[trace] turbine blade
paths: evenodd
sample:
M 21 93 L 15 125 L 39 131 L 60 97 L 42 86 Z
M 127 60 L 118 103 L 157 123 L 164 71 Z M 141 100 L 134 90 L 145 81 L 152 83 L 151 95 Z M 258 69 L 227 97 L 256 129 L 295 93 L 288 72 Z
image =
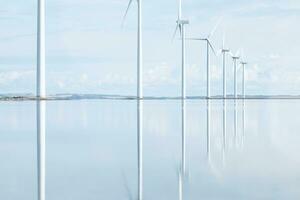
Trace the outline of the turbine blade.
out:
M 241 59 L 244 59 L 244 49 L 241 49 Z
M 241 50 L 240 49 L 236 52 L 235 56 L 237 57 L 240 57 L 240 54 Z
M 180 33 L 180 36 L 182 36 L 182 26 L 180 25 L 178 25 Z
M 212 43 L 208 40 L 207 41 L 215 56 L 217 56 L 217 54 L 214 47 L 213 47 Z
M 199 38 L 186 38 L 186 40 L 194 40 L 201 41 L 203 39 Z
M 219 49 L 217 52 L 217 56 L 221 55 L 222 53 L 222 49 Z
M 178 30 L 178 26 L 179 27 L 177 23 L 175 30 L 173 34 L 172 40 L 173 42 L 175 38 Z
M 223 17 L 220 17 L 218 21 L 208 36 L 209 39 L 211 36 L 213 36 L 213 35 L 221 22 L 223 19 Z
M 122 24 L 123 27 L 129 10 L 133 0 L 129 0 L 129 2 L 125 13 L 123 17 Z
M 126 177 L 124 171 L 122 171 L 122 175 L 124 187 L 126 191 L 127 195 L 129 199 L 129 200 L 133 200 L 134 199 L 132 194 L 128 185 L 128 182 Z
M 222 44 L 222 48 L 225 49 L 225 42 L 226 34 L 227 33 L 223 32 L 223 39 Z

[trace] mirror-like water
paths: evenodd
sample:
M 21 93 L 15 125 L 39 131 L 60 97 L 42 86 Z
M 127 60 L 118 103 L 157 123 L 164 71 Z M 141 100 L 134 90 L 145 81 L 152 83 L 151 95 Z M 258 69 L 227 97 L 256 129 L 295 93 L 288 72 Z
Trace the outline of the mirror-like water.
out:
M 183 102 L 179 100 L 149 100 L 138 102 L 134 100 L 85 100 L 83 101 L 57 101 L 37 102 L 33 101 L 13 102 L 0 102 L 0 199 L 11 200 L 32 200 L 42 198 L 44 193 L 47 200 L 95 200 L 103 199 L 108 200 L 131 199 L 136 200 L 139 196 L 146 200 L 203 199 L 300 199 L 300 158 L 298 154 L 300 147 L 299 121 L 300 105 L 299 100 L 187 100 Z M 45 134 L 45 145 L 42 141 Z M 45 192 L 42 190 L 45 182 Z

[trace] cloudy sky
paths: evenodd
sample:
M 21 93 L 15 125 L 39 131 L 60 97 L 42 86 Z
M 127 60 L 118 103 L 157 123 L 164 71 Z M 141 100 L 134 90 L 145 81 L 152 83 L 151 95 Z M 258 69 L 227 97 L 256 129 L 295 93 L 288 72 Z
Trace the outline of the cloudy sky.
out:
M 134 95 L 136 86 L 136 2 L 132 7 L 126 20 L 125 25 L 122 29 L 122 19 L 128 0 L 51 0 L 46 1 L 46 15 L 47 90 L 48 94 L 63 93 L 92 93 Z M 300 16 L 300 0 L 242 0 L 238 1 L 228 0 L 183 0 L 183 15 L 190 20 L 190 24 L 187 28 L 187 36 L 206 36 L 222 16 L 223 20 L 212 39 L 215 47 L 219 49 L 222 45 L 223 32 L 226 32 L 226 44 L 234 52 L 243 48 L 245 58 L 249 63 L 247 70 L 247 94 L 300 94 L 300 59 L 298 55 L 300 51 L 300 30 L 299 26 Z M 35 93 L 36 45 L 35 35 L 36 31 L 36 0 L 0 0 L 0 93 Z M 180 92 L 180 40 L 171 41 L 177 17 L 177 0 L 143 0 L 144 34 L 144 95 L 163 95 L 178 96 Z M 205 45 L 200 42 L 187 42 L 187 95 L 205 95 L 206 90 Z M 221 94 L 222 84 L 222 78 L 221 57 L 213 57 L 212 62 L 212 95 Z M 232 80 L 233 72 L 232 61 L 228 57 L 228 92 L 232 92 Z

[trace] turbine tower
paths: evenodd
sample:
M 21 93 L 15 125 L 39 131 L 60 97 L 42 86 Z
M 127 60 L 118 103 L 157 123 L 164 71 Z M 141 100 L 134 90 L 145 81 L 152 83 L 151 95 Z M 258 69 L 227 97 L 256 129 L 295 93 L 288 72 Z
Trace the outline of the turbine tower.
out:
M 243 83 L 242 93 L 244 100 L 246 96 L 245 91 L 245 67 L 247 64 L 247 62 L 242 61 L 241 64 L 243 68 L 242 67 L 243 73 L 243 81 L 242 85 Z
M 216 30 L 218 26 L 221 21 L 220 19 L 218 22 L 207 37 L 201 38 L 188 38 L 188 40 L 205 41 L 206 43 L 206 47 L 207 65 L 207 98 L 209 98 L 211 97 L 210 90 L 210 49 L 212 50 L 215 55 L 217 55 L 215 49 L 212 44 L 210 38 L 212 37 Z
M 142 43 L 142 0 L 137 0 L 138 8 L 138 25 L 137 44 L 137 97 L 138 99 L 142 99 L 143 97 L 143 81 L 142 76 L 143 72 L 142 59 L 143 58 L 142 53 L 142 48 L 143 50 Z M 124 16 L 123 19 L 123 24 L 125 20 L 129 10 L 133 1 L 134 0 L 129 0 L 129 3 Z
M 237 67 L 238 63 L 237 62 L 239 58 L 240 60 L 239 52 L 239 51 L 234 55 L 230 53 L 232 57 L 234 66 L 234 98 L 237 98 Z
M 46 98 L 45 76 L 45 0 L 38 0 L 37 17 L 37 81 L 37 85 L 36 90 L 37 88 L 36 94 L 37 98 L 41 99 Z
M 178 18 L 176 22 L 177 23 L 174 34 L 173 38 L 175 37 L 178 30 L 179 29 L 182 42 L 182 73 L 181 82 L 182 80 L 181 87 L 182 85 L 181 92 L 181 98 L 184 99 L 186 98 L 186 66 L 185 68 L 186 60 L 185 56 L 186 57 L 185 39 L 185 25 L 189 25 L 189 21 L 182 18 L 182 4 L 181 0 L 179 0 L 178 14 Z
M 221 50 L 222 54 L 223 66 L 223 98 L 225 99 L 227 95 L 227 79 L 226 74 L 227 76 L 226 71 L 227 73 L 226 64 L 226 54 L 230 52 L 230 50 L 225 47 L 225 35 L 224 33 L 223 42 L 222 48 Z

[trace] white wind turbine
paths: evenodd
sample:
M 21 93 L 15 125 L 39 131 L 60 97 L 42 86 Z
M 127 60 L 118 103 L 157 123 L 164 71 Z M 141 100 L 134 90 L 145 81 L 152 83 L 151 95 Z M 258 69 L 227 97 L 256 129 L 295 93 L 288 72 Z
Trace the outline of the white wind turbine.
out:
M 142 133 L 143 127 L 143 103 L 144 102 L 140 101 L 143 97 L 143 86 L 142 75 L 143 71 L 142 62 L 142 0 L 136 0 L 138 5 L 138 23 L 137 44 L 137 100 L 138 98 L 137 105 L 137 110 L 138 108 L 137 115 L 137 142 L 138 150 L 137 148 L 138 156 L 138 199 L 141 200 L 143 199 L 143 131 Z M 129 0 L 128 6 L 126 10 L 125 14 L 123 18 L 123 24 L 125 20 L 133 0 Z
M 243 61 L 241 62 L 240 62 L 242 66 L 243 76 L 242 89 L 242 93 L 244 100 L 246 96 L 245 91 L 245 68 L 248 63 L 244 61 Z
M 182 85 L 181 92 L 181 98 L 184 99 L 186 98 L 186 85 L 185 80 L 186 76 L 185 61 L 186 63 L 185 52 L 186 52 L 185 47 L 185 25 L 189 24 L 189 21 L 187 20 L 182 19 L 182 4 L 181 0 L 179 0 L 178 14 L 178 18 L 176 22 L 177 23 L 173 38 L 175 37 L 178 30 L 179 29 L 182 42 L 182 79 L 181 77 L 182 81 L 181 87 Z
M 223 39 L 223 43 L 221 51 L 222 55 L 223 65 L 223 98 L 225 99 L 227 95 L 227 90 L 226 92 L 227 86 L 227 79 L 226 74 L 227 76 L 226 61 L 226 54 L 230 52 L 230 50 L 229 49 L 225 47 L 225 35 L 224 33 Z
M 245 68 L 248 63 L 246 62 L 245 61 L 244 51 L 242 48 L 241 55 L 241 59 L 240 63 L 242 66 L 242 96 L 245 100 L 246 95 L 245 92 Z
M 143 99 L 143 83 L 142 74 L 143 70 L 142 63 L 142 0 L 136 0 L 138 5 L 138 25 L 137 44 L 137 98 L 141 99 L 142 97 Z M 124 16 L 123 19 L 123 24 L 125 20 L 133 0 L 129 0 L 129 3 Z
M 45 0 L 38 0 L 38 4 L 37 13 L 38 17 L 37 18 L 37 75 L 36 73 L 37 79 L 37 87 L 36 96 L 39 98 L 45 98 L 46 96 L 45 77 Z
M 188 40 L 204 41 L 206 42 L 207 64 L 207 98 L 209 98 L 211 97 L 210 92 L 210 49 L 212 50 L 215 55 L 217 55 L 215 49 L 212 44 L 211 40 L 209 39 L 212 37 L 221 21 L 220 19 L 218 22 L 207 37 L 201 38 L 188 38 Z
M 232 55 L 234 54 L 230 53 L 232 57 L 234 66 L 234 98 L 237 98 L 237 67 L 238 63 L 237 62 L 239 58 L 240 60 L 239 52 L 240 51 L 236 52 L 236 54 Z

